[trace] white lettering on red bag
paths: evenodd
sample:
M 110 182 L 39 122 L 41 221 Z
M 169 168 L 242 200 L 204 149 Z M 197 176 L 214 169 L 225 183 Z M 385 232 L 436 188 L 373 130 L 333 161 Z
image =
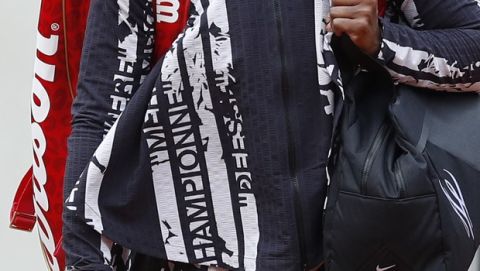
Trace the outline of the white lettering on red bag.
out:
M 45 216 L 49 209 L 49 200 L 45 188 L 47 181 L 47 170 L 43 159 L 47 146 L 46 138 L 41 126 L 41 123 L 45 121 L 50 111 L 50 100 L 47 90 L 41 81 L 54 82 L 56 66 L 46 63 L 39 58 L 39 55 L 53 56 L 58 52 L 59 39 L 59 35 L 52 35 L 48 38 L 39 33 L 37 34 L 37 53 L 34 70 L 35 76 L 33 81 L 31 106 L 32 108 L 32 131 L 34 158 L 33 162 L 35 211 L 39 222 L 38 228 L 41 241 L 45 249 L 44 251 L 48 254 L 46 258 L 50 269 L 54 271 L 61 271 L 57 260 L 54 256 L 55 248 L 55 240 L 50 226 Z

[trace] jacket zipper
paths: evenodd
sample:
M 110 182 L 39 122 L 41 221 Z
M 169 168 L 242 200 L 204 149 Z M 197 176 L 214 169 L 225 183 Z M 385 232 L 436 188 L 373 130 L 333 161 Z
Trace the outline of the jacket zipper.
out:
M 289 101 L 290 100 L 289 85 L 287 74 L 287 59 L 285 55 L 285 50 L 283 42 L 284 38 L 284 35 L 281 18 L 281 13 L 280 0 L 273 0 L 274 8 L 274 13 L 278 35 L 279 52 L 281 59 L 281 88 L 283 101 L 285 110 L 287 135 L 287 146 L 289 169 L 290 175 L 292 178 L 294 189 L 294 203 L 296 224 L 297 228 L 301 261 L 301 270 L 306 270 L 305 245 L 305 235 L 303 225 L 303 220 L 302 209 L 300 200 L 299 185 L 296 173 L 296 161 L 294 137 L 291 125 L 291 121 Z
M 366 194 L 367 192 L 367 182 L 369 174 L 375 158 L 380 148 L 383 144 L 387 136 L 391 129 L 391 127 L 392 126 L 388 125 L 388 122 L 384 122 L 380 128 L 376 136 L 372 145 L 367 154 L 367 155 L 362 172 L 361 190 L 362 194 Z

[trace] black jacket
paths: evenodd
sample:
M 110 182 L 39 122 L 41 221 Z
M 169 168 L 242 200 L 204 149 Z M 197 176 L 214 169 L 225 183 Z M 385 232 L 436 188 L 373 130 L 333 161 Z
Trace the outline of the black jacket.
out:
M 232 270 L 299 270 L 315 266 L 322 261 L 322 215 L 328 179 L 326 169 L 331 137 L 334 100 L 342 97 L 342 83 L 329 42 L 332 34 L 324 31 L 324 17 L 328 12 L 328 1 L 299 0 L 243 1 L 191 0 L 191 16 L 184 32 L 161 61 L 153 66 L 151 62 L 153 36 L 151 2 L 146 0 L 128 0 L 108 1 L 92 0 L 82 62 L 77 96 L 73 109 L 73 130 L 69 140 L 69 157 L 65 181 L 64 243 L 68 266 L 83 270 L 111 270 L 113 241 L 136 252 L 174 261 L 220 266 Z M 389 17 L 383 20 L 383 45 L 378 58 L 398 81 L 438 89 L 479 90 L 479 67 L 474 60 L 480 60 L 480 8 L 474 0 L 418 1 L 390 3 Z

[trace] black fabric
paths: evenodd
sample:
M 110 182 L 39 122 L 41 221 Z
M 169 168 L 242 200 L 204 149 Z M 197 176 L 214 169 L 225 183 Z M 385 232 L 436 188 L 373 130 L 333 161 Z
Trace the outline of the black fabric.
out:
M 65 182 L 66 197 L 71 196 L 65 210 L 64 245 L 67 256 L 67 265 L 110 267 L 112 241 L 133 248 L 136 256 L 141 252 L 161 258 L 171 258 L 188 262 L 231 267 L 225 260 L 234 257 L 228 246 L 237 248 L 239 265 L 230 269 L 295 271 L 315 266 L 322 260 L 322 209 L 326 192 L 327 177 L 325 167 L 330 146 L 334 107 L 341 111 L 341 84 L 335 58 L 328 45 L 330 34 L 326 32 L 321 21 L 328 12 L 328 1 L 296 0 L 258 1 L 192 0 L 191 16 L 184 32 L 165 57 L 167 64 L 160 63 L 151 71 L 154 38 L 152 0 L 124 0 L 110 1 L 92 0 L 79 80 L 78 96 L 73 107 L 73 124 L 69 147 L 69 159 Z M 188 206 L 186 198 L 192 195 L 185 191 L 179 169 L 178 147 L 172 135 L 176 132 L 195 131 L 193 142 L 201 169 L 193 174 L 205 190 L 204 205 Z M 402 58 L 401 69 L 390 68 L 401 74 L 405 65 L 419 60 L 415 54 L 403 58 L 405 50 L 426 49 L 438 44 L 438 39 L 423 39 L 424 32 L 386 23 L 384 27 L 384 38 L 394 44 L 402 44 L 402 48 L 383 47 L 384 64 L 388 66 Z M 438 25 L 428 23 L 438 14 L 433 7 L 440 6 L 446 17 L 456 16 L 451 27 L 476 28 L 478 8 L 464 1 L 429 0 L 418 6 L 426 27 Z M 196 255 L 193 247 L 195 223 L 188 214 L 203 214 L 206 209 L 208 215 L 193 217 L 209 225 L 202 234 L 210 237 L 195 246 L 200 249 L 207 247 L 216 254 L 208 259 Z M 456 70 L 451 64 L 463 59 L 463 52 L 443 46 L 434 51 L 441 57 L 447 58 L 447 62 L 427 62 L 439 70 Z M 442 31 L 441 38 L 449 39 L 448 46 L 463 44 L 473 53 L 478 46 L 476 39 L 461 34 L 452 38 L 449 31 Z M 447 85 L 461 81 L 460 90 L 467 84 L 478 91 L 478 78 L 456 72 L 451 78 L 438 74 Z M 171 122 L 179 118 L 177 108 L 188 118 L 188 129 L 173 128 Z M 99 192 L 83 200 L 88 172 L 93 173 L 88 184 Z M 152 180 L 152 168 L 166 163 L 171 165 Z M 229 199 L 212 204 L 212 192 L 219 192 Z M 450 14 L 450 6 L 473 8 L 467 12 Z M 185 96 L 186 103 L 172 105 L 170 100 L 176 95 Z M 113 137 L 106 135 L 125 108 Z M 235 225 L 235 229 L 219 234 L 219 224 Z M 404 75 L 418 75 L 424 72 L 409 66 Z M 169 191 L 153 191 L 152 181 L 160 183 L 156 188 L 160 190 L 169 185 L 174 187 Z M 89 164 L 90 155 L 103 138 L 104 143 Z M 92 206 L 99 210 L 85 220 L 81 219 Z M 398 1 L 410 8 L 420 1 Z M 219 189 L 225 182 L 232 188 L 228 193 Z M 178 218 L 177 226 L 166 220 L 166 216 Z M 377 130 L 379 123 L 371 122 L 367 126 Z M 173 246 L 181 232 L 185 239 Z M 379 92 L 378 103 L 388 98 Z M 230 202 L 233 206 L 229 212 L 223 207 Z M 221 171 L 228 171 L 224 176 L 214 178 Z M 224 223 L 231 214 L 234 218 L 229 223 Z M 220 144 L 212 143 L 218 134 Z M 389 193 L 396 194 L 395 189 L 389 186 Z M 242 219 L 242 207 L 248 214 Z M 94 227 L 89 232 L 85 222 Z M 212 209 L 222 209 L 217 215 Z M 425 83 L 413 80 L 410 84 Z M 85 174 L 77 180 L 83 169 Z
M 330 140 L 332 116 L 323 109 L 331 102 L 319 90 L 316 61 L 313 1 L 227 1 L 200 1 L 191 2 L 191 16 L 185 31 L 164 58 L 150 70 L 133 69 L 132 79 L 146 79 L 135 90 L 114 129 L 110 129 L 85 170 L 74 192 L 76 215 L 109 239 L 135 252 L 159 258 L 205 265 L 215 265 L 232 270 L 298 270 L 317 266 L 322 260 L 322 232 L 318 228 L 322 223 L 323 199 L 326 193 L 326 163 Z M 103 35 L 89 35 L 100 30 L 92 23 L 114 26 L 118 20 L 116 12 L 93 0 L 93 14 L 99 16 L 91 20 L 88 42 L 84 52 L 83 61 L 91 60 L 93 65 L 83 64 L 78 96 L 74 108 L 73 137 L 86 126 L 96 131 L 103 130 L 112 115 L 112 96 L 125 94 L 125 88 L 116 89 L 116 83 L 111 80 L 118 72 L 117 56 L 125 52 L 105 46 L 117 45 L 117 34 L 105 31 Z M 149 9 L 131 0 L 130 15 L 136 19 L 146 17 L 140 13 Z M 82 198 L 89 188 L 98 188 L 98 197 Z M 92 174 L 103 175 L 93 187 L 87 180 Z M 194 168 L 187 169 L 182 158 L 195 159 Z M 169 169 L 154 177 L 155 170 L 166 163 Z M 146 51 L 141 31 L 137 51 Z M 175 196 L 168 204 L 160 205 L 157 201 L 168 196 Z M 155 191 L 168 186 L 174 187 L 169 194 Z M 213 192 L 222 195 L 219 202 L 213 202 Z M 98 210 L 93 216 L 83 217 L 97 206 Z M 230 192 L 221 189 L 222 182 L 229 184 Z M 238 258 L 238 264 L 228 263 L 227 258 Z M 198 191 L 187 191 L 193 181 Z M 175 228 L 172 217 L 178 218 L 180 226 Z M 231 229 L 220 234 L 220 225 Z M 233 205 L 229 211 L 219 211 L 229 204 Z M 109 16 L 103 23 L 98 20 L 102 15 Z M 175 244 L 181 233 L 184 239 Z M 232 213 L 232 224 L 226 220 Z M 225 177 L 215 177 L 225 171 Z M 73 239 L 65 243 L 72 247 Z M 238 248 L 234 255 L 230 247 Z M 104 159 L 105 152 L 112 159 Z M 153 182 L 162 183 L 157 188 Z M 227 38 L 230 44 L 223 46 Z M 290 167 L 292 160 L 296 166 Z
M 467 270 L 479 245 L 480 209 L 479 199 L 480 191 L 480 143 L 478 139 L 480 132 L 480 96 L 472 93 L 462 94 L 432 92 L 423 89 L 393 84 L 390 78 L 376 61 L 355 51 L 348 39 L 342 38 L 334 43 L 336 55 L 352 57 L 342 59 L 342 72 L 350 79 L 345 86 L 345 95 L 338 132 L 338 144 L 332 169 L 333 175 L 328 194 L 328 202 L 324 222 L 325 253 L 327 260 L 327 270 L 372 270 L 413 271 L 454 271 Z
M 169 271 L 202 271 L 200 270 L 206 271 L 209 267 L 197 267 L 193 265 L 189 264 L 174 262 L 170 262 L 166 260 L 153 257 L 142 254 L 136 254 L 133 256 L 132 267 L 128 270 L 135 271 L 164 271 L 162 270 Z

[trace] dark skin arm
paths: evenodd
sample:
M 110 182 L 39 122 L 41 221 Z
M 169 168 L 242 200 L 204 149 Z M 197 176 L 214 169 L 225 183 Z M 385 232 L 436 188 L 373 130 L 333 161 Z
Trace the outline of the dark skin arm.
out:
M 355 45 L 365 53 L 377 58 L 387 69 L 395 81 L 409 85 L 437 90 L 450 91 L 471 91 L 480 92 L 480 67 L 477 63 L 480 58 L 480 6 L 478 0 L 425 0 L 403 1 L 399 12 L 407 11 L 405 24 L 397 24 L 384 20 L 383 26 L 379 25 L 378 14 L 378 0 L 332 0 L 331 18 L 326 30 L 333 32 L 337 35 L 348 35 Z M 376 54 L 381 50 L 381 55 Z
M 330 21 L 327 25 L 327 30 L 335 33 L 335 35 L 340 36 L 344 34 L 348 35 L 354 44 L 365 53 L 373 56 L 377 54 L 380 48 L 381 40 L 381 33 L 378 18 L 378 0 L 332 0 L 332 6 L 330 12 Z

